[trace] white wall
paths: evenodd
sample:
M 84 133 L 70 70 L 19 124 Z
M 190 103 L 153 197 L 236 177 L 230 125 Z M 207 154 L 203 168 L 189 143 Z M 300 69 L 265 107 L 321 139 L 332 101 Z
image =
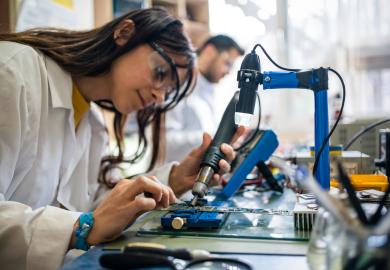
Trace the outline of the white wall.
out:
M 24 0 L 21 4 L 17 20 L 16 31 L 20 31 L 37 27 L 56 27 L 77 30 L 91 29 L 94 25 L 94 17 L 93 0 Z

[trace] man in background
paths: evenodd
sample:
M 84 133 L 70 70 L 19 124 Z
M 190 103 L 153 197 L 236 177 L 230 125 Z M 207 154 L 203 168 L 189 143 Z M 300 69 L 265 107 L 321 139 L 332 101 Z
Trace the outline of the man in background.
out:
M 219 118 L 216 114 L 215 107 L 216 102 L 214 84 L 218 83 L 223 77 L 229 73 L 237 57 L 244 54 L 244 50 L 230 37 L 223 35 L 217 35 L 209 38 L 198 50 L 198 76 L 196 85 L 193 93 L 172 110 L 166 113 L 166 162 L 179 161 L 183 158 L 196 146 L 200 145 L 202 141 L 202 133 L 206 132 L 213 136 L 219 124 Z

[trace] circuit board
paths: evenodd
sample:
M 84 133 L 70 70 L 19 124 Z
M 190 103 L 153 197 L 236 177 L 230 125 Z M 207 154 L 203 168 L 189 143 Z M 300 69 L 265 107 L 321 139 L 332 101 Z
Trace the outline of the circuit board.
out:
M 169 208 L 161 209 L 169 212 L 161 217 L 161 224 L 163 228 L 179 230 L 183 229 L 206 228 L 214 229 L 221 226 L 227 217 L 229 213 L 245 213 L 250 214 L 273 215 L 292 215 L 292 212 L 287 210 L 260 209 L 235 207 L 219 206 L 223 203 L 216 202 L 217 205 L 191 206 L 185 203 L 172 205 Z
M 200 211 L 192 209 L 186 210 L 180 210 L 170 211 L 161 217 L 161 224 L 163 228 L 170 229 L 180 230 L 181 229 L 191 229 L 195 228 L 208 229 L 214 229 L 219 228 L 227 217 L 227 213 L 221 212 L 208 212 Z
M 185 204 L 176 204 L 172 205 L 168 208 L 158 211 L 138 230 L 137 235 L 141 236 L 146 235 L 171 235 L 216 237 L 235 238 L 262 239 L 292 240 L 295 241 L 307 241 L 309 236 L 308 232 L 294 229 L 294 220 L 292 211 L 294 207 L 296 199 L 295 194 L 291 191 L 286 191 L 283 195 L 270 191 L 264 192 L 250 191 L 235 194 L 232 198 L 223 205 L 212 206 L 208 205 L 192 207 Z M 184 213 L 190 209 L 195 213 L 212 214 L 216 216 L 209 216 L 209 221 L 213 219 L 220 213 L 224 213 L 217 226 L 206 226 L 203 228 L 195 227 L 193 221 L 189 222 L 179 229 L 172 229 L 172 220 L 176 218 L 170 214 L 180 211 Z M 166 215 L 171 215 L 166 221 L 165 226 L 162 222 L 162 218 Z
M 167 208 L 160 209 L 163 211 L 175 211 L 184 210 L 182 211 L 192 210 L 202 212 L 211 212 L 234 213 L 250 213 L 254 214 L 273 215 L 283 215 L 290 216 L 292 215 L 292 211 L 288 210 L 276 210 L 272 209 L 252 208 L 237 207 L 217 206 L 210 205 L 200 206 L 187 206 L 189 205 L 185 203 L 182 203 L 178 204 L 174 204 Z

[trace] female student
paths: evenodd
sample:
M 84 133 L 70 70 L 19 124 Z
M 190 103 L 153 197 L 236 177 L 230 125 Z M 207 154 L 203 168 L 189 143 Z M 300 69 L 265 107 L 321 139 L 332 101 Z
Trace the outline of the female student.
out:
M 114 239 L 141 214 L 160 206 L 168 206 L 176 197 L 192 187 L 202 156 L 210 142 L 210 137 L 205 134 L 203 144 L 191 152 L 183 161 L 172 166 L 167 165 L 149 177 L 141 176 L 119 181 L 111 191 L 105 192 L 105 187 L 114 185 L 109 174 L 115 166 L 124 161 L 123 152 L 122 129 L 127 114 L 136 111 L 140 137 L 140 146 L 133 161 L 142 154 L 146 144 L 145 127 L 151 123 L 154 131 L 152 164 L 157 160 L 161 141 L 162 113 L 176 105 L 189 91 L 193 85 L 194 61 L 191 46 L 183 31 L 181 22 L 169 15 L 163 9 L 145 9 L 132 11 L 94 30 L 78 32 L 53 29 L 39 29 L 0 35 L 0 260 L 2 269 L 57 269 L 61 264 L 65 253 L 72 248 L 87 249 L 92 245 Z M 107 132 L 98 106 L 115 111 L 114 129 L 118 147 L 118 155 L 104 155 L 107 144 Z M 220 147 L 230 161 L 233 157 L 233 150 L 228 144 Z M 222 160 L 220 164 L 224 170 L 230 169 L 227 161 Z M 169 184 L 171 188 L 160 183 L 157 178 Z M 140 196 L 145 192 L 151 193 L 151 197 Z

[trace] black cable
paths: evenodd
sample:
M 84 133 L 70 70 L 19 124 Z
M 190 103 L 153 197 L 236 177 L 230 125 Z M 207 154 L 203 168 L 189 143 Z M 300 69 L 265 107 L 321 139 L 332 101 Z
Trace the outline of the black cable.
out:
M 381 199 L 381 200 L 378 207 L 375 212 L 371 217 L 370 221 L 372 225 L 376 225 L 380 220 L 382 217 L 382 210 L 385 205 L 390 193 L 390 186 L 388 186 L 385 193 Z
M 319 159 L 323 150 L 337 126 L 341 118 L 343 111 L 345 102 L 346 92 L 345 88 L 345 84 L 340 74 L 335 70 L 331 68 L 328 68 L 329 71 L 331 71 L 336 74 L 340 81 L 342 85 L 343 93 L 342 103 L 341 105 L 340 112 L 338 116 L 336 121 L 331 130 L 327 136 L 324 140 L 320 149 L 315 159 L 315 163 L 314 164 L 312 173 L 313 173 L 314 176 L 317 169 L 319 160 Z
M 257 96 L 257 100 L 259 105 L 259 114 L 258 118 L 257 127 L 255 131 L 252 134 L 249 139 L 246 140 L 242 145 L 235 149 L 233 150 L 238 151 L 239 151 L 243 149 L 245 147 L 255 139 L 257 135 L 260 130 L 261 114 L 261 103 L 260 98 L 258 93 L 255 95 Z
M 261 44 L 256 44 L 252 50 L 252 53 L 254 53 L 257 47 L 260 47 L 261 48 L 263 52 L 267 57 L 274 65 L 280 69 L 288 71 L 292 71 L 296 72 L 302 70 L 300 69 L 294 69 L 283 67 L 277 64 L 268 54 Z
M 344 149 L 347 150 L 358 138 L 374 128 L 387 122 L 390 122 L 390 118 L 385 119 L 379 120 L 373 123 L 366 127 L 362 130 L 358 132 L 349 140 Z M 381 218 L 382 210 L 386 202 L 386 201 L 390 194 L 390 186 L 389 186 L 386 191 L 382 198 L 376 211 L 371 217 L 370 222 L 373 224 L 377 224 Z
M 373 123 L 368 126 L 354 135 L 348 142 L 344 148 L 344 150 L 346 150 L 362 135 L 374 128 L 380 125 L 390 121 L 390 118 L 386 119 L 383 119 Z

